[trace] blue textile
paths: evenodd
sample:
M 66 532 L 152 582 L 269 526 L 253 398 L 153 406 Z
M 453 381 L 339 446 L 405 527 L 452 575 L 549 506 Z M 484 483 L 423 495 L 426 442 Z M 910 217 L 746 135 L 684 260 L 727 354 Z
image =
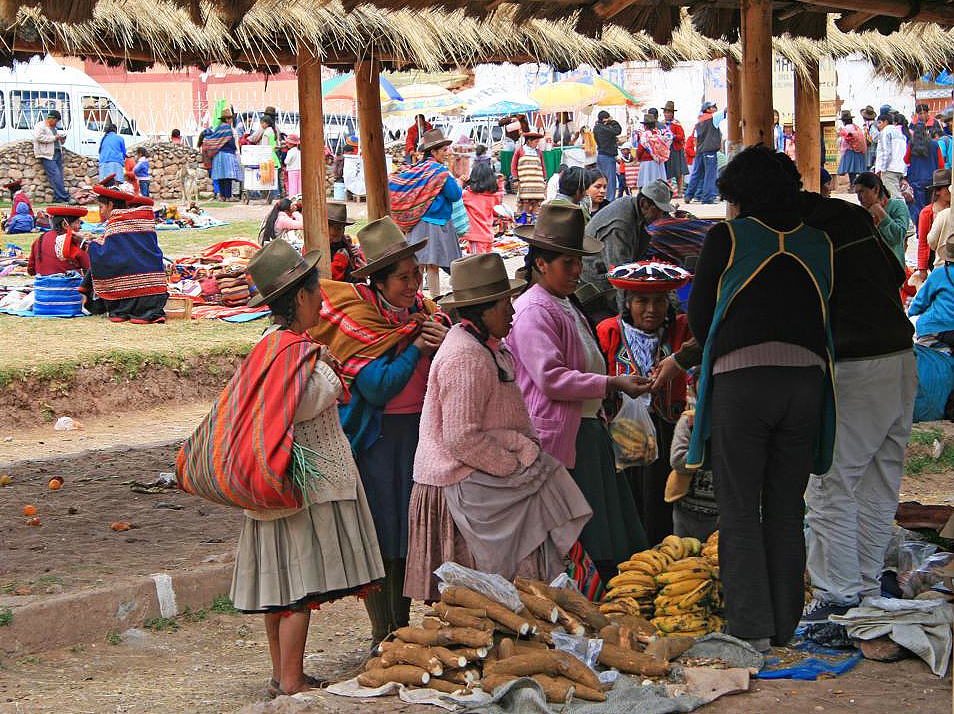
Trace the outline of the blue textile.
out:
M 126 147 L 123 138 L 113 131 L 104 135 L 100 142 L 98 156 L 100 165 L 107 163 L 117 163 L 121 165 L 124 163 L 126 155 Z M 101 173 L 101 177 L 108 175 L 113 172 L 108 172 L 104 174 Z M 121 178 L 121 172 L 116 176 Z
M 240 163 L 234 150 L 224 148 L 213 156 L 212 165 L 211 176 L 213 180 L 229 179 L 239 181 L 243 181 L 243 171 Z
M 611 197 L 616 195 L 616 171 L 617 167 L 616 158 L 608 155 L 597 153 L 597 166 L 606 178 L 607 184 L 606 195 Z
M 843 675 L 855 667 L 864 658 L 859 650 L 843 650 L 826 647 L 801 638 L 801 634 L 804 628 L 799 628 L 796 634 L 796 641 L 792 648 L 806 653 L 806 658 L 782 667 L 778 667 L 779 658 L 766 658 L 763 669 L 755 676 L 760 679 L 786 679 L 815 681 L 820 676 L 830 677 Z M 824 660 L 809 656 L 813 654 L 828 658 Z
M 103 237 L 89 242 L 88 251 L 91 265 L 90 274 L 95 294 L 107 300 L 120 300 L 168 293 L 162 252 L 159 247 L 154 226 L 154 218 L 151 208 L 138 208 L 116 209 L 110 217 Z
M 846 150 L 839 161 L 838 174 L 856 174 L 866 172 L 868 168 L 866 153 Z
M 947 331 L 954 330 L 954 269 L 942 265 L 932 271 L 913 299 L 908 310 L 908 316 L 919 316 L 914 330 L 917 336 L 932 335 Z
M 137 178 L 141 179 L 149 177 L 150 169 L 150 165 L 149 160 L 143 157 L 136 162 L 133 173 Z
M 686 199 L 697 199 L 701 202 L 706 203 L 716 202 L 717 196 L 716 182 L 718 170 L 718 161 L 717 152 L 707 152 L 697 154 L 693 163 L 691 175 L 685 194 Z
M 951 168 L 952 164 L 952 145 L 954 145 L 954 141 L 950 135 L 944 135 L 937 140 L 944 160 L 944 168 Z
M 82 314 L 82 295 L 78 289 L 84 280 L 82 274 L 74 272 L 42 276 L 37 276 L 34 283 L 35 292 L 34 315 L 39 316 L 74 317 Z
M 56 202 L 67 202 L 71 200 L 71 196 L 66 190 L 64 183 L 62 165 L 62 153 L 58 149 L 59 143 L 57 143 L 57 152 L 53 159 L 42 159 L 40 160 L 46 174 L 47 179 L 53 190 Z
M 351 387 L 351 397 L 348 403 L 339 407 L 342 428 L 349 440 L 356 456 L 369 449 L 381 437 L 383 411 L 389 401 L 398 395 L 408 383 L 421 356 L 420 350 L 412 344 L 396 355 L 397 346 L 384 355 L 366 365 L 360 370 Z
M 914 408 L 914 422 L 942 420 L 944 417 L 945 407 L 949 396 L 954 387 L 954 357 L 923 345 L 915 344 L 914 348 L 918 371 L 918 388 Z
M 913 190 L 914 199 L 908 206 L 912 221 L 916 227 L 920 213 L 928 201 L 928 188 L 933 182 L 933 173 L 938 167 L 938 155 L 939 147 L 938 142 L 931 140 L 929 144 L 927 156 L 917 156 L 912 149 L 910 153 L 910 164 L 907 171 L 907 179 Z
M 222 318 L 222 321 L 233 323 L 245 323 L 265 317 L 271 314 L 270 310 L 261 311 L 252 313 L 242 313 Z
M 15 215 L 11 216 L 7 223 L 6 231 L 8 234 L 27 233 L 35 230 L 33 217 L 29 211 L 29 207 L 25 202 L 17 203 Z
M 100 161 L 98 174 L 100 181 L 111 175 L 115 175 L 121 182 L 124 172 L 124 163 L 120 162 L 104 162 Z
M 422 216 L 420 220 L 441 226 L 445 225 L 452 217 L 454 203 L 461 200 L 463 195 L 460 186 L 449 172 L 441 191 L 435 198 Z

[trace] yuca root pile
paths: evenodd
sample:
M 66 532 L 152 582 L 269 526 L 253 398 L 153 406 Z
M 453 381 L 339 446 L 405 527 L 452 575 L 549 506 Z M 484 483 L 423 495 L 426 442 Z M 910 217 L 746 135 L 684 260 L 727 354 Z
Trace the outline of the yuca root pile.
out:
M 571 634 L 604 639 L 599 665 L 642 677 L 663 677 L 670 672 L 670 660 L 680 655 L 694 642 L 694 638 L 660 637 L 657 628 L 646 619 L 626 613 L 604 613 L 599 606 L 572 589 L 552 588 L 543 582 L 516 578 L 515 583 L 524 607 L 517 613 L 486 596 L 465 587 L 449 586 L 418 626 L 400 628 L 378 647 L 378 656 L 370 660 L 357 680 L 362 686 L 377 687 L 390 682 L 449 693 L 465 692 L 478 687 L 488 692 L 519 677 L 530 677 L 539 683 L 551 703 L 566 703 L 573 698 L 600 702 L 605 700 L 604 688 L 593 670 L 569 653 L 554 650 L 551 633 L 558 627 Z

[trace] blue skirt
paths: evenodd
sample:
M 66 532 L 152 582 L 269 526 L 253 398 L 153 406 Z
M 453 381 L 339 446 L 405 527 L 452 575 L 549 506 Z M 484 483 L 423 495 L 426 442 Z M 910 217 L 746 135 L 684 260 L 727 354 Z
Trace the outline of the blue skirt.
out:
M 117 180 L 117 181 L 123 182 L 124 170 L 124 165 L 120 162 L 101 162 L 99 166 L 99 179 L 102 180 L 113 173 Z
M 415 254 L 420 265 L 433 265 L 448 268 L 453 260 L 462 257 L 462 253 L 457 232 L 452 221 L 448 220 L 446 224 L 441 226 L 421 220 L 414 227 L 408 235 L 408 243 L 412 245 L 425 240 L 429 242 Z
M 376 529 L 381 556 L 385 561 L 406 558 L 408 547 L 408 516 L 413 484 L 413 466 L 419 435 L 420 414 L 383 414 L 381 425 L 381 435 L 371 447 L 354 455 Z
M 861 173 L 868 171 L 866 158 L 866 154 L 861 152 L 856 152 L 847 150 L 841 158 L 838 169 L 838 174 Z
M 243 180 L 243 172 L 235 152 L 218 151 L 213 158 L 211 176 L 213 180 L 229 179 L 239 181 Z

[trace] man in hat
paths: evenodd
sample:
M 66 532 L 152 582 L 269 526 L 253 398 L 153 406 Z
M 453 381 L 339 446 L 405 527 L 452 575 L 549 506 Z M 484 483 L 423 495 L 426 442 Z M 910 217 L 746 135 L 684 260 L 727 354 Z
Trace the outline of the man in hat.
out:
M 722 145 L 722 134 L 719 126 L 726 116 L 726 110 L 718 111 L 715 102 L 705 101 L 702 106 L 700 115 L 693 131 L 695 138 L 695 157 L 689 182 L 685 194 L 686 204 L 697 198 L 702 203 L 711 204 L 716 202 L 717 195 L 716 182 L 718 170 L 718 154 Z
M 880 132 L 878 128 L 877 119 L 877 115 L 871 105 L 867 105 L 860 113 L 863 119 L 861 126 L 867 146 L 866 155 L 866 162 L 867 170 L 871 170 L 875 162 L 878 141 Z
M 338 202 L 329 202 L 327 206 L 328 214 L 328 229 L 331 254 L 331 267 L 333 280 L 348 282 L 364 282 L 359 278 L 354 278 L 352 272 L 362 266 L 345 233 L 346 227 L 355 223 L 347 216 L 347 204 Z
M 663 109 L 664 122 L 663 127 L 672 137 L 669 158 L 666 162 L 666 178 L 672 186 L 674 180 L 677 191 L 675 196 L 681 195 L 684 190 L 685 178 L 689 171 L 685 153 L 685 146 L 686 138 L 684 129 L 679 121 L 675 117 L 676 109 L 673 100 L 668 100 Z
M 602 109 L 598 114 L 596 123 L 593 129 L 593 133 L 597 148 L 597 166 L 607 179 L 607 191 L 606 195 L 612 198 L 616 196 L 616 159 L 618 152 L 619 137 L 622 133 L 622 127 L 618 122 L 612 119 L 610 113 Z
M 48 181 L 53 190 L 55 201 L 76 204 L 64 186 L 63 166 L 63 157 L 61 145 L 66 140 L 67 136 L 65 132 L 57 131 L 57 125 L 61 118 L 60 112 L 51 108 L 44 119 L 39 120 L 35 125 L 33 131 L 33 148 L 35 158 L 39 159 L 44 169 Z

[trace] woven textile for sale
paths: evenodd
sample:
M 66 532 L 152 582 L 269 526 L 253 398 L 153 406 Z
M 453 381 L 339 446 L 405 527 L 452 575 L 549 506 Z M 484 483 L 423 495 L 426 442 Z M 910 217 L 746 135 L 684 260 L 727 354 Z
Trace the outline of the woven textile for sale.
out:
M 432 159 L 428 159 L 402 171 L 392 174 L 389 179 L 389 187 L 392 218 L 405 233 L 410 232 L 426 212 L 433 200 L 441 193 L 449 172 L 446 166 Z
M 179 487 L 188 492 L 216 502 L 248 509 L 261 510 L 297 507 L 301 505 L 300 492 L 293 479 L 293 420 L 307 380 L 314 369 L 320 346 L 306 337 L 283 329 L 260 340 L 236 372 L 210 412 L 181 449 L 176 459 L 176 471 Z
M 109 300 L 118 300 L 143 296 L 167 293 L 167 282 L 162 253 L 157 240 L 154 215 L 150 206 L 114 210 L 109 217 L 103 234 L 91 238 L 88 248 L 92 284 L 97 296 Z

